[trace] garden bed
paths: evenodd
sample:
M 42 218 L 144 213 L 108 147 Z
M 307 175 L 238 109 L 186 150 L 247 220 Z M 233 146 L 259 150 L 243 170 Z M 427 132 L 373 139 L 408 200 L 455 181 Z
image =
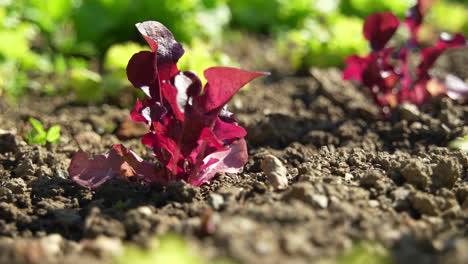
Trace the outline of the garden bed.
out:
M 67 169 L 71 157 L 79 148 L 92 153 L 105 153 L 110 145 L 121 142 L 146 159 L 151 160 L 151 154 L 137 139 L 147 130 L 129 121 L 128 110 L 109 105 L 87 106 L 73 104 L 68 97 L 45 98 L 38 102 L 37 97 L 23 98 L 16 107 L 0 102 L 0 232 L 0 263 L 108 263 L 122 241 L 147 246 L 154 236 L 172 232 L 183 235 L 208 258 L 226 257 L 245 263 L 305 263 L 341 254 L 361 242 L 374 242 L 388 249 L 397 263 L 468 263 L 468 155 L 446 147 L 451 140 L 468 132 L 468 106 L 439 96 L 420 109 L 406 105 L 399 106 L 390 119 L 383 119 L 373 102 L 362 93 L 358 86 L 341 80 L 341 71 L 334 69 L 312 69 L 310 73 L 287 76 L 276 74 L 254 82 L 234 97 L 229 106 L 241 125 L 248 130 L 249 160 L 242 173 L 218 175 L 209 185 L 196 187 L 180 182 L 171 182 L 167 188 L 160 185 L 144 186 L 113 179 L 94 191 L 80 187 L 68 179 Z M 28 117 L 36 117 L 48 127 L 56 124 L 62 127 L 62 142 L 43 146 L 26 144 L 22 138 Z M 289 185 L 285 190 L 273 190 L 260 165 L 266 155 L 273 155 L 280 159 L 287 170 Z M 457 67 L 460 78 L 468 76 L 467 68 Z

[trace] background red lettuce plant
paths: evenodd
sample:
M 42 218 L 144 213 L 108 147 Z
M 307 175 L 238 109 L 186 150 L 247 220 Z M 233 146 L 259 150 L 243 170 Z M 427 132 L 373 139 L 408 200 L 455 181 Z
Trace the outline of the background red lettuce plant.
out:
M 343 79 L 348 80 L 357 80 L 369 88 L 375 102 L 382 107 L 383 114 L 388 115 L 393 107 L 402 102 L 410 102 L 419 106 L 432 96 L 443 93 L 455 99 L 468 95 L 468 86 L 455 76 L 449 75 L 444 84 L 432 77 L 430 71 L 436 61 L 445 50 L 452 48 L 468 47 L 465 37 L 461 34 L 454 34 L 442 33 L 439 40 L 434 46 L 422 49 L 420 53 L 420 62 L 414 72 L 410 67 L 412 55 L 419 47 L 418 34 L 425 15 L 436 0 L 418 0 L 417 4 L 408 10 L 404 22 L 410 33 L 410 37 L 406 45 L 400 48 L 386 47 L 389 41 L 395 33 L 400 25 L 400 20 L 393 14 L 389 12 L 383 12 L 375 13 L 367 17 L 364 23 L 363 32 L 364 37 L 369 41 L 372 51 L 368 56 L 364 57 L 353 55 L 346 58 L 347 67 L 343 73 Z
M 184 52 L 182 46 L 174 38 L 171 32 L 161 23 L 154 21 L 148 21 L 135 25 L 151 47 L 151 51 L 142 51 L 133 55 L 127 66 L 127 75 L 130 82 L 147 95 L 143 101 L 138 100 L 130 115 L 133 121 L 147 124 L 150 131 L 142 139 L 142 143 L 152 148 L 155 157 L 160 163 L 154 164 L 146 161 L 120 144 L 113 146 L 107 155 L 96 155 L 92 158 L 82 151 L 77 152 L 72 159 L 69 169 L 70 178 L 80 185 L 93 188 L 97 187 L 109 179 L 116 176 L 145 183 L 158 182 L 165 185 L 172 180 L 184 180 L 191 184 L 198 185 L 210 181 L 217 172 L 238 172 L 247 161 L 247 149 L 245 139 L 246 131 L 236 123 L 232 113 L 227 110 L 226 104 L 240 88 L 255 78 L 268 73 L 252 72 L 226 67 L 215 67 L 207 69 L 204 73 L 207 83 L 204 87 L 196 74 L 191 71 L 180 72 L 176 64 Z

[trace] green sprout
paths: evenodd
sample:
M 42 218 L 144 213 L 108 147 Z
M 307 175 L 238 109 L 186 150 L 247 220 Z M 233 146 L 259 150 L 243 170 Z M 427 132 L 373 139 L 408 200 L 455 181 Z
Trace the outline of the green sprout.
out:
M 37 144 L 44 145 L 48 142 L 52 143 L 56 143 L 60 138 L 60 133 L 61 127 L 57 125 L 55 125 L 51 127 L 46 131 L 43 126 L 39 120 L 33 118 L 29 118 L 28 121 L 31 125 L 33 129 L 25 135 L 26 141 L 30 144 Z

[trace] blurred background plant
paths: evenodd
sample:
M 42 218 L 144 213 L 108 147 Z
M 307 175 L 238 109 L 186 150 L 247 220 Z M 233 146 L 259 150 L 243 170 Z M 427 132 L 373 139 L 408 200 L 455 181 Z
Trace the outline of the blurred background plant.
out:
M 356 243 L 353 247 L 349 249 L 343 254 L 335 258 L 327 259 L 323 259 L 317 262 L 319 264 L 389 264 L 396 263 L 392 257 L 390 252 L 382 245 L 378 243 L 374 242 L 368 242 L 362 241 Z
M 49 0 L 46 5 L 43 0 L 0 0 L 0 95 L 14 99 L 31 92 L 40 95 L 72 94 L 78 103 L 94 103 L 109 101 L 125 105 L 133 101 L 122 102 L 121 93 L 134 94 L 126 79 L 125 68 L 128 61 L 135 52 L 146 48 L 133 24 L 146 20 L 157 20 L 165 24 L 184 45 L 187 52 L 180 62 L 181 70 L 191 69 L 201 75 L 204 68 L 215 66 L 237 66 L 234 60 L 222 52 L 225 43 L 235 41 L 230 37 L 234 31 L 260 35 L 275 42 L 278 56 L 283 57 L 295 70 L 303 70 L 313 66 L 320 67 L 343 66 L 343 58 L 350 54 L 364 54 L 369 50 L 361 32 L 363 19 L 372 12 L 388 10 L 402 18 L 406 9 L 414 4 L 417 0 L 384 0 L 380 1 L 364 0 L 181 0 L 176 2 L 167 0 Z M 467 5 L 465 0 L 439 0 L 428 17 L 429 27 L 422 31 L 429 38 L 440 30 L 468 33 Z
M 448 146 L 449 148 L 458 149 L 466 153 L 468 153 L 468 135 L 465 135 L 465 136 L 457 138 L 450 142 Z
M 146 20 L 158 20 L 167 26 L 185 46 L 199 54 L 193 54 L 189 66 L 200 69 L 200 66 L 213 66 L 219 64 L 230 65 L 230 60 L 223 54 L 212 56 L 211 50 L 220 45 L 223 29 L 230 20 L 230 12 L 225 0 L 180 0 L 175 5 L 173 1 L 127 0 L 48 0 L 46 5 L 42 0 L 0 0 L 0 93 L 10 98 L 18 98 L 30 91 L 46 94 L 60 94 L 72 92 L 76 101 L 82 103 L 93 103 L 118 97 L 121 90 L 129 87 L 125 72 L 126 63 L 134 53 L 147 48 L 142 43 L 133 24 Z
M 179 264 L 233 264 L 238 263 L 231 260 L 223 259 L 213 260 L 209 261 L 202 257 L 200 253 L 193 250 L 183 238 L 174 234 L 167 234 L 153 240 L 149 250 L 130 245 L 125 246 L 124 249 L 123 254 L 115 259 L 114 264 L 125 264 L 129 263 L 142 264 L 164 263 Z

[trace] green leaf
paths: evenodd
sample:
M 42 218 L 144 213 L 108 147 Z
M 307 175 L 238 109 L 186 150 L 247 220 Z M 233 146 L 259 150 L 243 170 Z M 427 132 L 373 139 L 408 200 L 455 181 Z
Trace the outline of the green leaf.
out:
M 57 125 L 53 125 L 55 126 L 50 127 L 48 131 L 47 130 L 46 140 L 51 143 L 55 143 L 59 140 L 60 136 L 61 127 Z
M 230 260 L 224 259 L 209 261 L 204 258 L 190 247 L 188 243 L 181 237 L 175 234 L 167 234 L 157 239 L 154 240 L 150 243 L 151 249 L 147 250 L 131 245 L 126 245 L 123 254 L 112 263 L 117 264 L 131 263 L 146 264 L 160 263 L 183 264 L 200 264 L 204 263 L 209 264 L 235 264 L 236 262 Z
M 50 127 L 48 131 L 46 132 L 43 126 L 40 121 L 34 118 L 30 117 L 27 121 L 32 125 L 33 129 L 25 135 L 26 141 L 30 144 L 39 144 L 44 145 L 48 142 L 54 143 L 58 141 L 60 137 L 60 130 L 61 130 L 60 126 L 56 125 Z
M 40 121 L 34 118 L 30 117 L 28 120 L 31 125 L 32 125 L 34 130 L 33 131 L 35 130 L 35 132 L 41 135 L 46 135 L 46 133 L 43 127 L 43 126 Z
M 46 136 L 47 134 L 44 129 L 42 125 L 38 120 L 33 118 L 29 118 L 28 121 L 32 126 L 33 128 L 30 132 L 25 135 L 26 141 L 30 144 L 39 144 L 44 145 L 46 142 Z

